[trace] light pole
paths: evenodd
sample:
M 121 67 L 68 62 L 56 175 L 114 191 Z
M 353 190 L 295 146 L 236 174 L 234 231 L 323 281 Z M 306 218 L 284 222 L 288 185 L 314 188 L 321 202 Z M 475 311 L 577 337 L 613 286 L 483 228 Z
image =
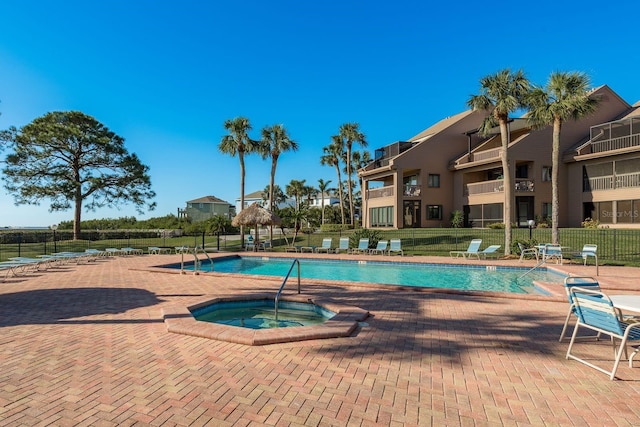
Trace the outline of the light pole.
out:
M 58 228 L 58 224 L 54 224 L 50 226 L 50 228 L 53 232 L 54 251 L 54 253 L 57 253 L 56 233 L 56 231 Z
M 529 240 L 532 240 L 532 230 L 535 225 L 535 221 L 533 220 L 528 220 L 529 232 Z

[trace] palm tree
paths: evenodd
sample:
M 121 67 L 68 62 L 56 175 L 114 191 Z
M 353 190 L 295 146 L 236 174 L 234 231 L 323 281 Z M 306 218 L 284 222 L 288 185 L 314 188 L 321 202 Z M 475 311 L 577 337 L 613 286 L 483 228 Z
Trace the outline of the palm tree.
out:
M 297 222 L 301 217 L 303 211 L 304 211 L 301 200 L 305 193 L 305 184 L 306 180 L 292 180 L 287 185 L 285 189 L 287 196 L 295 198 L 294 214 L 291 216 L 294 221 L 294 231 L 295 229 L 294 242 L 301 223 Z
M 260 152 L 263 158 L 271 157 L 271 166 L 269 200 L 269 208 L 273 213 L 274 209 L 274 192 L 273 194 L 277 163 L 280 155 L 284 152 L 289 151 L 297 151 L 299 145 L 290 138 L 284 126 L 280 124 L 277 124 L 272 126 L 263 128 Z M 270 227 L 270 240 L 273 240 L 273 227 Z
M 333 181 L 329 180 L 326 181 L 322 179 L 318 179 L 318 188 L 321 194 L 321 224 L 325 224 L 325 207 L 324 200 L 325 200 L 324 196 L 326 192 L 332 190 L 329 186 L 329 184 Z
M 352 157 L 351 162 L 354 166 L 353 171 L 357 177 L 357 171 L 367 165 L 372 161 L 370 155 L 369 151 L 352 151 Z M 361 216 L 360 220 L 361 224 L 365 223 L 364 215 L 366 211 L 362 205 L 363 197 L 363 182 L 359 180 L 358 184 L 360 188 L 359 197 L 357 191 L 355 194 L 354 199 L 354 204 L 361 207 Z
M 472 95 L 467 102 L 468 106 L 474 110 L 485 110 L 490 113 L 483 123 L 480 128 L 481 134 L 487 135 L 496 124 L 500 126 L 501 142 L 502 146 L 500 152 L 504 181 L 504 196 L 503 215 L 505 226 L 505 255 L 510 255 L 511 249 L 511 203 L 513 196 L 513 188 L 508 153 L 509 136 L 508 129 L 509 115 L 519 109 L 524 108 L 527 96 L 530 91 L 530 84 L 522 70 L 512 73 L 508 68 L 491 75 L 485 76 L 480 81 L 481 87 L 479 95 Z
M 342 189 L 342 184 L 340 166 L 340 160 L 344 151 L 343 142 L 339 136 L 332 136 L 332 142 L 330 145 L 323 147 L 323 155 L 321 158 L 321 164 L 335 167 L 337 172 L 339 197 L 340 202 L 341 220 L 343 226 L 345 223 L 345 219 L 343 198 Z
M 240 210 L 244 209 L 245 171 L 244 156 L 256 150 L 257 144 L 249 138 L 248 133 L 252 128 L 248 118 L 242 117 L 237 117 L 233 119 L 229 119 L 224 122 L 224 127 L 230 134 L 223 136 L 218 147 L 219 151 L 234 157 L 237 153 L 240 163 L 241 180 L 240 197 Z M 240 230 L 242 246 L 244 247 L 244 227 L 241 225 Z
M 586 74 L 578 72 L 553 72 L 544 88 L 538 87 L 534 88 L 529 97 L 529 122 L 535 128 L 541 128 L 549 125 L 553 125 L 552 138 L 552 172 L 551 176 L 552 186 L 552 244 L 558 244 L 559 238 L 558 228 L 559 212 L 559 202 L 558 179 L 560 139 L 562 124 L 569 119 L 577 120 L 591 113 L 597 108 L 598 99 L 590 97 L 588 92 L 590 81 Z
M 363 147 L 367 147 L 367 142 L 364 134 L 359 129 L 359 123 L 345 123 L 339 127 L 339 136 L 344 142 L 344 147 L 346 151 L 346 160 L 348 189 L 350 212 L 351 224 L 354 225 L 354 203 L 353 199 L 352 162 L 351 154 L 354 143 L 358 143 Z

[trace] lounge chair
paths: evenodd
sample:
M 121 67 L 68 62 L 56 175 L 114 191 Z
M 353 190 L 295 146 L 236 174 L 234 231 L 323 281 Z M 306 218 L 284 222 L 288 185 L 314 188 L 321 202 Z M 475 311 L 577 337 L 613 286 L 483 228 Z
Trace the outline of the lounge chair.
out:
M 543 261 L 547 262 L 554 259 L 557 265 L 558 262 L 561 266 L 563 263 L 563 258 L 562 249 L 560 245 L 552 244 L 545 245 L 542 253 Z
M 359 241 L 358 247 L 351 250 L 352 255 L 353 254 L 359 254 L 368 253 L 369 251 L 369 239 L 367 238 L 361 238 Z
M 573 299 L 570 291 L 572 287 L 578 286 L 582 288 L 586 288 L 598 291 L 600 290 L 599 282 L 595 279 L 591 277 L 581 276 L 571 276 L 564 279 L 564 285 L 570 306 L 559 340 L 561 343 L 565 338 L 565 337 L 571 317 L 576 315 Z M 584 337 L 578 337 L 575 339 L 594 338 L 599 338 L 600 334 L 596 336 Z
M 262 242 L 259 242 L 257 249 L 259 251 L 261 250 L 266 252 L 268 248 L 270 251 L 272 248 L 271 240 L 266 240 Z
M 518 242 L 518 246 L 520 250 L 520 258 L 519 262 L 522 262 L 525 256 L 531 255 L 535 256 L 536 260 L 537 262 L 539 258 L 539 256 L 537 248 L 533 247 L 529 248 L 525 248 L 523 244 Z
M 105 248 L 105 251 L 107 255 L 108 256 L 122 255 L 122 251 L 120 249 L 116 248 Z M 177 251 L 176 252 L 177 254 Z
M 399 239 L 392 239 L 390 240 L 389 255 L 393 253 L 397 253 L 399 252 L 403 257 L 403 251 L 401 247 L 401 240 Z
M 593 244 L 585 244 L 583 247 L 581 252 L 577 252 L 570 254 L 571 258 L 582 259 L 583 261 L 583 265 L 587 265 L 587 259 L 592 256 L 595 260 L 596 266 L 598 265 L 597 250 L 597 245 Z
M 175 253 L 178 254 L 182 254 L 189 253 L 189 246 L 176 246 L 175 249 Z
M 144 252 L 140 249 L 128 247 L 123 247 L 125 248 L 121 248 L 121 252 L 122 251 L 124 255 L 142 255 L 143 253 Z
M 388 241 L 384 240 L 380 241 L 378 241 L 376 248 L 370 249 L 369 252 L 371 254 L 375 254 L 379 253 L 384 256 L 387 251 L 388 243 Z
M 332 238 L 323 238 L 322 245 L 316 249 L 316 252 L 321 253 L 319 252 L 325 251 L 328 255 L 328 253 L 332 253 L 334 251 Z
M 627 354 L 627 344 L 640 341 L 640 322 L 628 323 L 621 320 L 617 311 L 609 297 L 600 291 L 575 286 L 570 289 L 570 296 L 572 300 L 576 315 L 578 317 L 567 352 L 566 358 L 575 360 L 599 371 L 609 375 L 610 380 L 613 380 L 623 353 Z M 573 346 L 577 338 L 578 331 L 580 327 L 589 329 L 602 334 L 609 335 L 614 347 L 615 356 L 613 368 L 609 371 L 577 356 L 572 352 Z M 629 357 L 629 366 L 632 367 L 633 359 L 640 349 L 638 346 Z M 616 340 L 619 340 L 619 347 Z
M 500 254 L 497 252 L 499 248 L 500 249 L 501 245 L 491 245 L 486 248 L 478 253 L 479 258 L 487 259 L 487 257 L 492 256 L 496 257 Z
M 350 239 L 347 237 L 341 237 L 339 241 L 339 247 L 335 249 L 336 254 L 341 253 L 339 252 L 343 250 L 347 253 L 351 252 L 350 251 L 350 246 L 349 248 Z
M 466 251 L 450 251 L 450 256 L 452 257 L 455 255 L 456 258 L 462 255 L 465 259 L 474 255 L 479 259 L 479 255 L 478 253 L 483 239 L 473 239 L 470 243 Z

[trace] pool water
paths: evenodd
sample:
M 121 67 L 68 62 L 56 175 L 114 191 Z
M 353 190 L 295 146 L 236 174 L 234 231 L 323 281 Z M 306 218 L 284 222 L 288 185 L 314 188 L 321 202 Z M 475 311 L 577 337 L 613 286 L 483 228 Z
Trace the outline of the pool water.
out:
M 252 329 L 264 329 L 288 327 L 320 325 L 336 314 L 313 304 L 279 301 L 278 308 L 278 320 L 275 319 L 275 309 L 273 300 L 252 300 L 248 301 L 220 302 L 196 309 L 192 313 L 196 320 Z
M 542 268 L 537 269 L 521 278 L 530 268 L 473 265 L 469 266 L 449 264 L 420 264 L 403 262 L 330 260 L 326 259 L 306 259 L 299 259 L 302 278 L 373 283 L 418 287 L 441 288 L 478 291 L 493 291 L 526 294 L 544 294 L 545 292 L 534 285 L 534 281 L 551 282 L 562 282 L 565 276 Z M 251 275 L 274 276 L 284 277 L 293 263 L 294 258 L 247 257 L 233 256 L 233 257 L 214 259 L 213 271 L 220 273 L 237 273 Z M 202 263 L 199 271 L 212 271 L 210 263 Z M 295 276 L 297 272 L 295 266 L 290 276 Z

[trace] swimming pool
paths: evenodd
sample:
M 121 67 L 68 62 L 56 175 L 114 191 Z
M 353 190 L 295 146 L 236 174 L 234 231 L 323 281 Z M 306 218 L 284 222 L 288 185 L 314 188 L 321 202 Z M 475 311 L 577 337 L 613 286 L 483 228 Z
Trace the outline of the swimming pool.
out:
M 300 258 L 301 278 L 386 284 L 415 287 L 443 288 L 463 290 L 508 292 L 523 294 L 545 294 L 546 292 L 534 285 L 534 281 L 551 282 L 562 282 L 565 276 L 542 268 L 527 274 L 524 278 L 520 278 L 529 268 L 473 265 L 441 264 L 423 264 L 403 262 L 317 259 Z M 288 273 L 294 258 L 234 256 L 214 259 L 213 271 L 220 273 L 235 273 L 253 275 L 283 277 Z M 211 263 L 203 262 L 199 271 L 211 271 Z M 185 264 L 185 270 L 193 270 L 193 263 Z M 180 265 L 172 265 L 171 268 L 180 268 Z M 295 267 L 292 276 L 296 274 Z

